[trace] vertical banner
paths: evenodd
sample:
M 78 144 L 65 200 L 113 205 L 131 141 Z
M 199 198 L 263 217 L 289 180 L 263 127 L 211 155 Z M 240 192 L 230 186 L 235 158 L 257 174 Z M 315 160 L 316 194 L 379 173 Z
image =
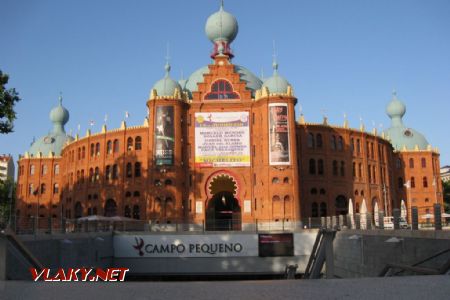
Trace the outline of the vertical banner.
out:
M 269 159 L 270 165 L 289 165 L 290 163 L 289 131 L 288 116 L 288 105 L 285 103 L 270 103 L 269 106 Z
M 174 165 L 174 110 L 173 106 L 157 106 L 156 110 L 155 131 L 155 161 L 156 165 Z

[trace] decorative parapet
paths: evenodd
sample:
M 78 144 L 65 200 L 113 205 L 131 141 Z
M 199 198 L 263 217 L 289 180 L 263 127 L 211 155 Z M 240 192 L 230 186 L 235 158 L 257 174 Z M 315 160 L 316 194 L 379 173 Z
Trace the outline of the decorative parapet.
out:
M 165 100 L 177 100 L 182 101 L 188 103 L 189 97 L 188 93 L 185 91 L 181 91 L 180 89 L 176 88 L 173 95 L 171 96 L 158 96 L 157 91 L 156 89 L 152 89 L 149 96 L 149 100 L 160 100 L 158 99 Z
M 263 98 L 270 97 L 280 96 L 289 97 L 294 97 L 294 95 L 293 90 L 291 85 L 288 85 L 287 92 L 285 93 L 270 93 L 270 89 L 269 91 L 268 87 L 263 87 L 260 89 L 255 91 L 255 97 L 254 101 L 257 101 Z

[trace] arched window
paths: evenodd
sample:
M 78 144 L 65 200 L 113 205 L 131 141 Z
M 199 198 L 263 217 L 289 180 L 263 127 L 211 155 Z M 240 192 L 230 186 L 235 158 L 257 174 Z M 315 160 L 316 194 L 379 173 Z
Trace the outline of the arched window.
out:
M 86 154 L 86 149 L 84 145 L 82 148 L 82 159 L 84 159 Z
M 333 175 L 337 176 L 338 174 L 338 163 L 335 159 L 332 164 L 333 174 Z
M 428 181 L 426 176 L 424 177 L 423 178 L 423 187 L 426 188 L 428 187 Z
M 105 178 L 106 180 L 110 180 L 111 178 L 111 174 L 112 174 L 111 170 L 111 166 L 109 165 L 107 165 L 106 168 L 105 174 Z
M 273 196 L 272 201 L 280 201 L 280 197 L 278 195 L 274 195 L 276 196 Z
M 357 196 L 359 195 L 359 191 L 357 190 L 356 189 L 354 193 L 356 197 Z
M 326 217 L 327 215 L 327 204 L 325 202 L 321 202 L 320 207 L 320 217 Z
M 338 139 L 337 149 L 340 151 L 342 151 L 344 147 L 344 144 L 342 136 L 339 136 Z
M 173 183 L 171 179 L 167 179 L 164 181 L 164 185 L 167 186 L 171 186 Z
M 415 179 L 416 178 L 412 177 L 411 178 L 410 184 L 411 188 L 415 188 Z
M 42 169 L 41 171 L 42 175 L 46 175 L 47 173 L 48 168 L 47 165 L 43 165 L 42 168 Z
M 332 135 L 330 139 L 330 146 L 332 150 L 336 150 L 336 136 L 334 135 Z
M 131 211 L 129 206 L 127 204 L 124 209 L 124 216 L 128 218 L 131 218 Z
M 272 184 L 276 184 L 279 183 L 279 178 L 277 177 L 273 177 L 272 180 Z
M 135 139 L 135 150 L 141 150 L 142 148 L 142 138 L 139 136 L 138 135 Z
M 84 169 L 82 169 L 80 175 L 80 183 L 84 183 Z
M 133 208 L 133 218 L 139 220 L 140 218 L 140 209 L 138 205 L 134 205 Z
M 96 143 L 95 150 L 97 156 L 100 156 L 100 143 Z
M 119 151 L 119 143 L 118 139 L 115 139 L 113 143 L 113 151 L 114 153 L 118 153 Z
M 35 167 L 32 163 L 32 165 L 30 165 L 30 175 L 34 175 L 35 173 Z
M 343 161 L 341 161 L 340 168 L 340 174 L 343 178 L 345 175 L 345 162 Z
M 135 177 L 141 177 L 141 164 L 140 162 L 136 162 L 135 165 Z
M 45 194 L 46 190 L 46 186 L 45 183 L 42 183 L 41 186 L 41 194 Z
M 128 197 L 126 198 L 131 197 L 131 195 L 132 195 L 130 191 L 128 191 L 125 193 L 125 197 Z
M 426 158 L 422 158 L 421 161 L 422 168 L 426 168 Z
M 316 136 L 317 148 L 322 148 L 323 144 L 323 139 L 321 134 L 319 132 Z
M 118 165 L 116 164 L 114 164 L 112 170 L 112 179 L 118 179 Z
M 315 202 L 313 202 L 311 206 L 311 215 L 313 218 L 318 217 L 318 204 Z
M 313 133 L 309 133 L 307 139 L 307 144 L 308 148 L 314 148 L 315 146 L 314 134 Z
M 131 163 L 127 163 L 126 168 L 126 176 L 127 178 L 131 178 L 132 176 L 132 165 Z
M 348 201 L 346 197 L 342 195 L 339 195 L 335 200 L 335 210 L 337 215 L 346 215 L 348 211 Z
M 94 176 L 94 172 L 93 168 L 90 168 L 89 171 L 89 180 L 90 182 L 94 182 L 95 178 Z
M 140 197 L 140 192 L 138 191 L 134 191 L 133 196 L 134 197 Z
M 96 181 L 98 182 L 100 178 L 100 176 L 99 167 L 96 167 L 94 172 L 95 174 L 95 181 Z
M 111 154 L 113 150 L 112 146 L 112 142 L 113 141 L 109 140 L 107 142 L 107 154 Z
M 414 160 L 415 159 L 411 158 L 409 160 L 409 168 L 414 168 Z
M 97 207 L 94 206 L 92 209 L 92 213 L 93 215 L 97 215 Z
M 112 217 L 117 215 L 117 206 L 116 202 L 112 199 L 108 199 L 105 204 L 104 211 L 104 215 L 107 217 Z
M 317 193 L 317 189 L 316 188 L 312 188 L 310 191 L 311 195 L 316 195 Z
M 310 159 L 309 162 L 309 174 L 313 174 L 312 175 L 316 173 L 316 164 L 314 159 Z
M 77 150 L 77 159 L 80 160 L 81 158 L 81 150 L 80 146 Z
M 74 209 L 75 216 L 73 217 L 78 218 L 82 217 L 82 206 L 80 202 L 76 202 Z
M 356 177 L 356 164 L 357 163 L 353 162 L 352 167 L 352 171 L 353 177 Z
M 320 191 L 320 195 L 325 195 L 326 194 L 326 190 L 323 188 L 321 188 Z
M 29 183 L 28 194 L 30 195 L 34 195 L 35 190 L 34 192 L 34 186 L 32 182 L 30 185 Z
M 356 151 L 358 155 L 361 153 L 361 148 L 360 139 L 357 139 L 356 142 Z
M 324 173 L 324 163 L 322 159 L 319 159 L 318 162 L 318 173 L 319 175 L 323 175 Z
M 234 93 L 232 85 L 228 82 L 229 81 L 224 80 L 217 80 L 212 84 L 210 92 L 206 94 L 204 99 L 208 100 L 229 99 L 239 99 L 239 95 L 235 92 Z
M 288 184 L 289 182 L 289 177 L 284 177 L 283 182 L 284 184 Z
M 133 138 L 131 137 L 130 136 L 127 140 L 127 151 L 131 151 L 133 148 Z
M 93 142 L 90 146 L 90 155 L 92 158 L 95 154 L 95 146 Z
M 57 183 L 56 182 L 53 186 L 53 192 L 54 194 L 58 194 L 59 192 L 59 184 Z
M 362 178 L 362 165 L 363 164 L 359 163 L 358 168 L 358 177 L 361 178 Z

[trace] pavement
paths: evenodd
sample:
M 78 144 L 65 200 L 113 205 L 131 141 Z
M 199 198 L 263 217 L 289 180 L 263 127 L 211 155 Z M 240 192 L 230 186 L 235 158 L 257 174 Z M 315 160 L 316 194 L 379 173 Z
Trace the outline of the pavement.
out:
M 425 276 L 343 279 L 295 280 L 224 281 L 156 282 L 152 281 L 140 282 L 40 282 L 16 281 L 0 281 L 0 299 L 93 299 L 97 300 L 104 299 L 134 299 L 138 300 L 155 299 L 212 299 L 216 300 L 227 299 L 263 300 L 268 299 L 363 299 L 406 299 L 410 300 L 417 299 L 423 300 L 442 299 L 450 299 L 450 275 L 440 275 L 438 276 Z

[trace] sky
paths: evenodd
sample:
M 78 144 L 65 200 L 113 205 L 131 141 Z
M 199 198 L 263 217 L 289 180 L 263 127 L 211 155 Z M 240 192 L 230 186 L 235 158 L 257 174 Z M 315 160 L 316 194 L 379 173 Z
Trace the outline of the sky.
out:
M 345 113 L 352 127 L 358 128 L 361 119 L 367 130 L 387 128 L 391 122 L 384 111 L 394 89 L 407 108 L 404 123 L 424 134 L 433 147 L 438 147 L 441 154 L 441 165 L 450 164 L 450 0 L 419 1 L 415 0 L 315 0 L 294 0 L 260 1 L 224 0 L 225 10 L 235 15 L 239 24 L 238 36 L 231 46 L 235 55 L 233 63 L 242 65 L 257 75 L 267 77 L 272 74 L 273 40 L 279 66 L 279 73 L 291 83 L 298 101 L 296 108 L 297 118 L 301 110 L 308 122 L 321 122 L 325 113 L 331 124 L 342 125 Z M 10 153 L 16 158 L 28 150 L 33 139 L 46 135 L 52 126 L 48 114 L 58 102 L 58 97 L 62 92 L 64 105 L 70 112 L 70 119 L 66 127 L 67 132 L 78 133 L 78 123 L 81 128 L 80 135 L 84 136 L 91 120 L 96 121 L 91 131 L 100 132 L 106 114 L 108 129 L 118 128 L 125 117 L 125 111 L 129 111 L 128 126 L 141 125 L 147 112 L 146 104 L 152 85 L 164 76 L 164 66 L 168 44 L 172 78 L 186 78 L 194 71 L 210 63 L 211 42 L 205 37 L 204 28 L 207 17 L 219 9 L 220 0 L 169 0 L 159 1 L 137 0 L 76 0 L 0 0 L 0 17 L 2 21 L 0 45 L 0 69 L 11 77 L 7 88 L 15 87 L 22 99 L 16 106 L 17 117 L 13 133 L 0 136 L 0 153 Z

